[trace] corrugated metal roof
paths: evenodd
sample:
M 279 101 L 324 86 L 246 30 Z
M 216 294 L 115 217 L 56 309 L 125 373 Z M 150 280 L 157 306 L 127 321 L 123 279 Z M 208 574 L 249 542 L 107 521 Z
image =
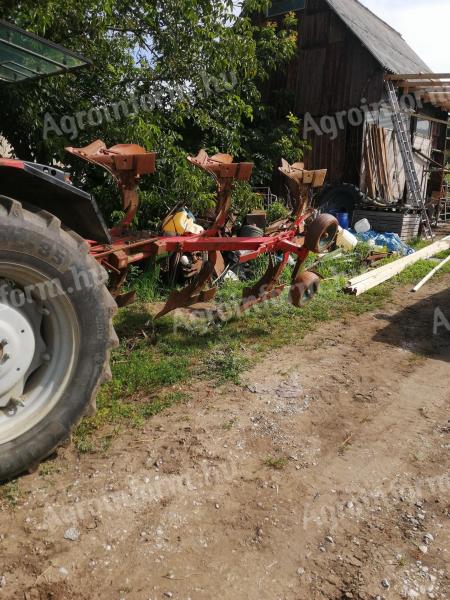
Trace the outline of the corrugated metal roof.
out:
M 340 17 L 381 65 L 387 70 L 397 74 L 431 72 L 431 70 L 425 63 L 411 48 L 398 32 L 356 0 L 325 0 L 328 4 Z

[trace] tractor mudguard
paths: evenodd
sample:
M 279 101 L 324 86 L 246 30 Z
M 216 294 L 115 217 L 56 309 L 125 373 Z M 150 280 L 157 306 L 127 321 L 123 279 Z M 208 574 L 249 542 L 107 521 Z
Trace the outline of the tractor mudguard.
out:
M 18 160 L 0 158 L 0 194 L 18 201 L 25 205 L 45 210 L 57 217 L 64 226 L 76 232 L 85 239 L 107 244 L 111 242 L 110 235 L 98 206 L 91 195 L 77 188 L 66 181 L 64 172 L 56 168 Z

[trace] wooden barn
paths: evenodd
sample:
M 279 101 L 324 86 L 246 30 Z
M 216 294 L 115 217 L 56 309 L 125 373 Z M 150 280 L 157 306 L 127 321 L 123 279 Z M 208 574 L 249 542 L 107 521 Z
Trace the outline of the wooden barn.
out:
M 265 91 L 267 97 L 285 90 L 288 106 L 283 107 L 303 118 L 305 136 L 312 147 L 305 157 L 306 169 L 328 169 L 328 188 L 323 195 L 323 201 L 336 210 L 352 211 L 358 201 L 357 187 L 365 203 L 377 207 L 411 207 L 407 168 L 393 118 L 386 82 L 391 80 L 400 101 L 402 117 L 406 125 L 422 196 L 428 206 L 439 204 L 445 195 L 444 182 L 448 113 L 450 106 L 450 73 L 435 74 L 395 30 L 356 0 L 274 0 L 265 19 L 280 21 L 288 11 L 295 11 L 298 19 L 298 52 L 287 69 L 271 78 Z

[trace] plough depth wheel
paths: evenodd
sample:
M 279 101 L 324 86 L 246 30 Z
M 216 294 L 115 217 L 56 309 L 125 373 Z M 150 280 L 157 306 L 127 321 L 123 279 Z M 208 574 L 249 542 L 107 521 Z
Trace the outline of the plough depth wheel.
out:
M 333 215 L 327 214 L 321 214 L 313 221 L 308 225 L 305 236 L 305 245 L 308 250 L 317 254 L 325 253 L 333 244 L 337 235 L 339 226 L 337 219 Z
M 295 282 L 290 289 L 289 299 L 292 304 L 297 307 L 303 306 L 311 300 L 318 293 L 320 285 L 320 277 L 315 273 L 304 271 L 298 275 Z

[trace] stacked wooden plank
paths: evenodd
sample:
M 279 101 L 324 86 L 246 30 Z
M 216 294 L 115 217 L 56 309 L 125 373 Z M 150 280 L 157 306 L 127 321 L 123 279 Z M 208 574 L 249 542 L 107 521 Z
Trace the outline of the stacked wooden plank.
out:
M 372 198 L 380 197 L 386 200 L 391 200 L 393 196 L 393 192 L 391 188 L 391 180 L 389 172 L 387 145 L 387 133 L 385 129 L 373 124 L 369 124 L 366 129 L 366 135 L 364 147 L 365 176 L 368 195 Z
M 416 214 L 406 214 L 399 212 L 376 210 L 362 210 L 358 209 L 353 212 L 352 225 L 358 221 L 365 218 L 369 221 L 372 230 L 379 232 L 397 233 L 403 241 L 408 241 L 418 236 L 420 224 L 420 215 Z
M 367 291 L 387 281 L 400 273 L 409 266 L 423 259 L 431 258 L 440 252 L 450 249 L 450 235 L 418 251 L 413 254 L 399 259 L 391 263 L 365 273 L 348 281 L 345 291 L 358 296 Z

